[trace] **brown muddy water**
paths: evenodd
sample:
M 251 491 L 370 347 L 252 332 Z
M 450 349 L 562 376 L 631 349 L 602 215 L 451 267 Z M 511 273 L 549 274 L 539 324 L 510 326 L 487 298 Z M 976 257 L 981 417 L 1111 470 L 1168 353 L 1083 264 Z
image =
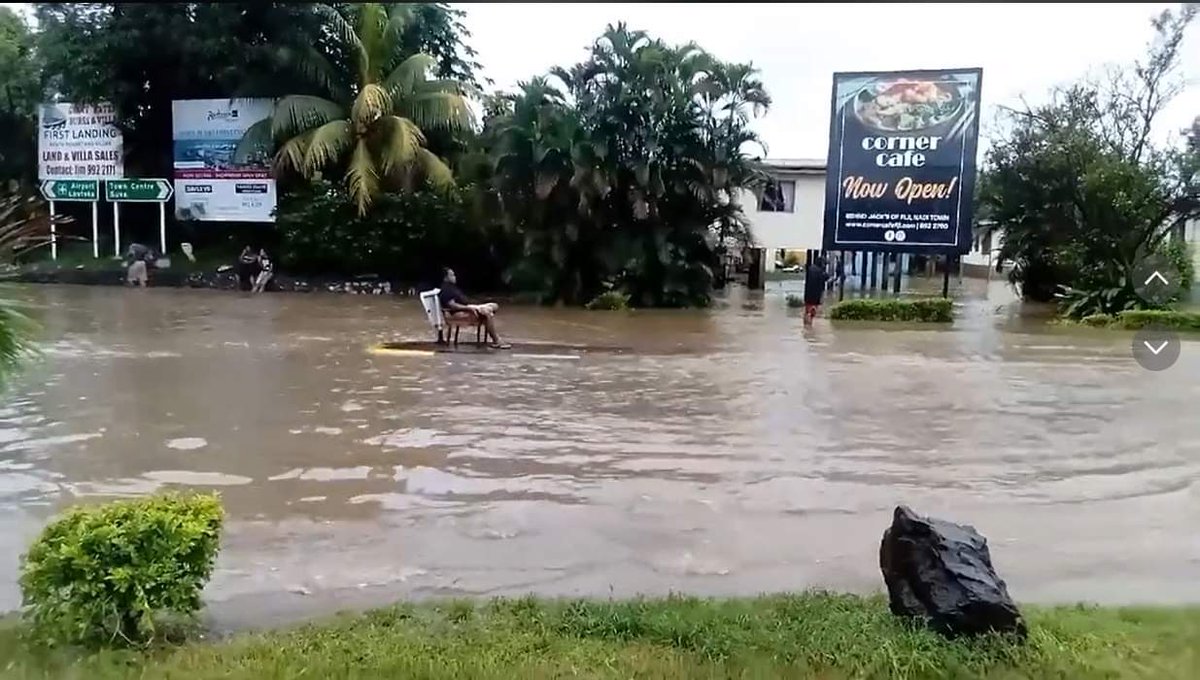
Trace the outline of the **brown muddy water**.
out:
M 319 294 L 246 296 L 224 292 L 40 286 L 15 289 L 45 324 L 45 355 L 4 394 L 0 425 L 0 611 L 19 607 L 18 555 L 50 516 L 68 503 L 182 487 L 220 490 L 229 511 L 226 539 L 206 597 L 211 618 L 219 626 L 254 625 L 410 597 L 513 595 L 748 594 L 815 587 L 866 592 L 878 590 L 877 545 L 895 504 L 973 524 L 990 539 L 995 564 L 1019 601 L 1200 602 L 1200 420 L 1200 342 L 1185 342 L 1178 364 L 1159 374 L 1141 369 L 1131 358 L 1129 334 L 1056 328 L 1022 316 L 1002 285 L 967 290 L 954 328 L 833 327 L 822 318 L 808 331 L 777 289 L 756 297 L 737 291 L 711 311 L 611 313 L 507 307 L 501 326 L 517 345 L 515 353 L 385 357 L 366 351 L 373 343 L 428 338 L 416 300 Z M 623 350 L 521 352 L 530 341 Z

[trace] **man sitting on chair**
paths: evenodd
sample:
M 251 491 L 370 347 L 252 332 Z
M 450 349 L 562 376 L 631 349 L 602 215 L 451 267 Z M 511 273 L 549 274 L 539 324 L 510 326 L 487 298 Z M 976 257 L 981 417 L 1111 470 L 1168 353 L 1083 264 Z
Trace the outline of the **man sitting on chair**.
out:
M 453 315 L 470 315 L 484 325 L 487 335 L 491 342 L 490 346 L 495 349 L 510 349 L 512 345 L 502 342 L 496 330 L 494 317 L 499 308 L 498 304 L 491 302 L 479 304 L 471 304 L 456 284 L 456 274 L 451 268 L 445 268 L 443 281 L 440 287 L 439 300 L 442 309 L 447 313 Z

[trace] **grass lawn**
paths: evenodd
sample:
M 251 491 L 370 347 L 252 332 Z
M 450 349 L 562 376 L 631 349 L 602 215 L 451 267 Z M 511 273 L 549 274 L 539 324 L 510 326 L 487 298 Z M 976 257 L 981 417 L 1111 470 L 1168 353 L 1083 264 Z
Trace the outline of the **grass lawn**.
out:
M 727 600 L 677 599 L 563 602 L 526 599 L 403 605 L 277 632 L 244 634 L 220 642 L 199 642 L 141 652 L 66 653 L 44 651 L 25 645 L 15 624 L 0 630 L 0 677 L 105 680 L 112 678 L 317 678 L 725 678 L 1093 678 L 1128 677 L 1157 678 L 1200 678 L 1200 608 L 1026 608 L 1031 633 L 1025 646 L 995 638 L 950 642 L 931 632 L 908 627 L 888 614 L 885 599 L 816 593 Z

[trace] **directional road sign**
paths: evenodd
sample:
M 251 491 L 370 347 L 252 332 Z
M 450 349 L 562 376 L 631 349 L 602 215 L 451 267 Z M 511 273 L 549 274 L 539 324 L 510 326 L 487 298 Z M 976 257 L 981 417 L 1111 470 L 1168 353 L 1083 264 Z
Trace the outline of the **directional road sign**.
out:
M 140 178 L 136 179 L 123 179 L 105 180 L 106 198 L 112 202 L 149 202 L 162 203 L 168 200 L 173 192 L 170 182 L 164 179 L 148 178 Z
M 59 180 L 47 180 L 43 181 L 40 188 L 44 197 L 49 201 L 95 202 L 99 200 L 99 180 L 75 179 L 61 179 Z

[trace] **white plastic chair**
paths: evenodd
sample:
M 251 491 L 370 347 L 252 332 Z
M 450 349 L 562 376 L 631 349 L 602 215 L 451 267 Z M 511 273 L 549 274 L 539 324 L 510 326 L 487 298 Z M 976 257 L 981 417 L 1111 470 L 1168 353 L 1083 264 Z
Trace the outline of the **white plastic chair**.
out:
M 419 299 L 430 325 L 437 333 L 437 344 L 448 344 L 452 340 L 454 345 L 458 345 L 459 333 L 462 326 L 473 326 L 476 330 L 476 343 L 482 343 L 483 322 L 452 319 L 447 318 L 440 305 L 440 289 L 436 288 L 419 294 Z M 453 337 L 448 331 L 453 328 Z

